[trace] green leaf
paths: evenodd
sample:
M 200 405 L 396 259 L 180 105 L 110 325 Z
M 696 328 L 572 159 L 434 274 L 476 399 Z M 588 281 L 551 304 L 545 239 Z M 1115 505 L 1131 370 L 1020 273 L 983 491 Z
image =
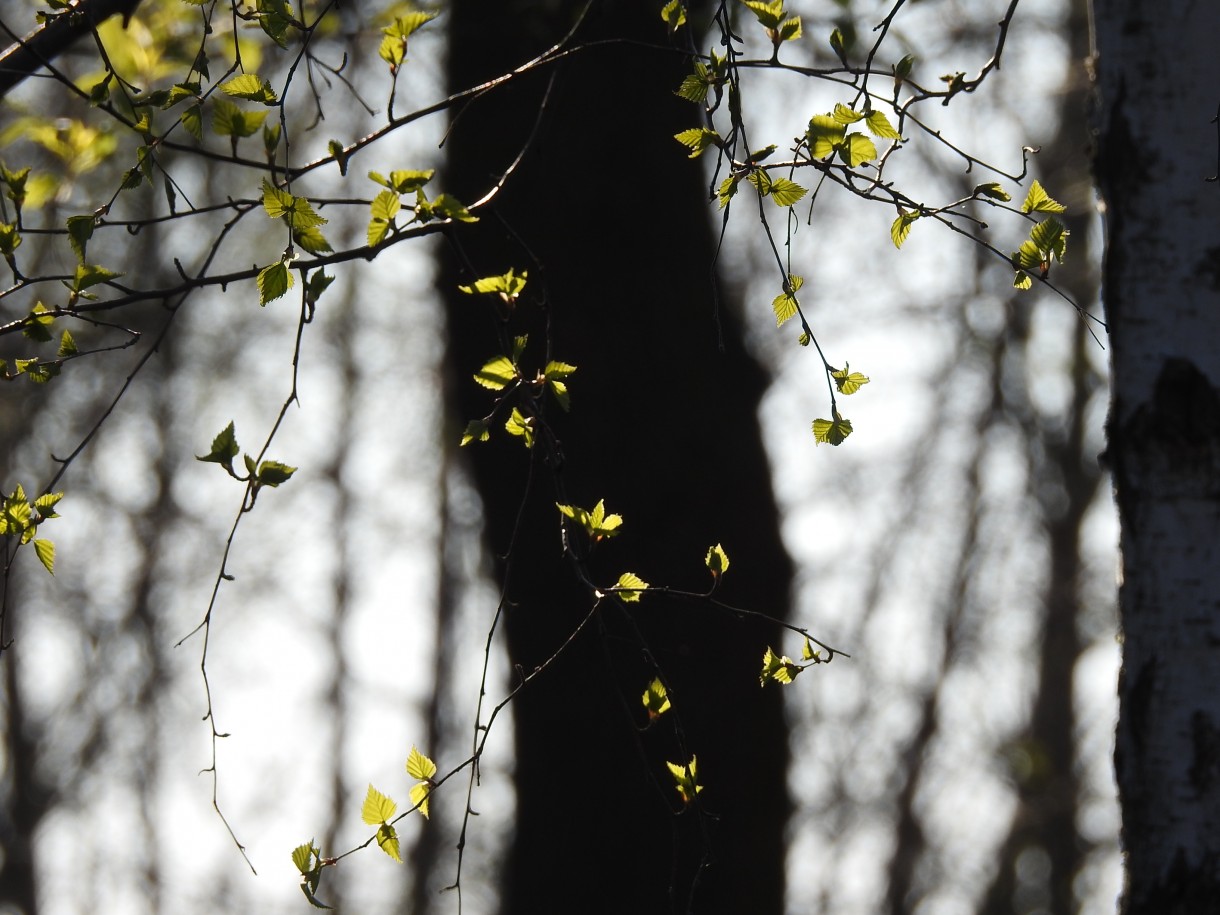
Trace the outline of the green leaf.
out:
M 562 409 L 566 411 L 570 410 L 570 398 L 565 379 L 576 371 L 576 367 L 565 363 L 552 361 L 546 366 L 543 375 Z
M 235 438 L 235 424 L 231 421 L 222 431 L 215 436 L 212 442 L 210 452 L 205 456 L 196 456 L 197 461 L 218 463 L 231 469 L 233 459 L 239 452 L 239 446 Z
M 50 314 L 46 305 L 38 301 L 31 312 L 26 318 L 22 325 L 22 335 L 29 339 L 41 343 L 49 342 L 51 338 L 51 329 L 54 324 L 55 318 Z
M 1011 255 L 1014 266 L 1023 269 L 1040 268 L 1043 262 L 1043 252 L 1032 239 L 1028 239 L 1021 244 L 1019 251 Z
M 908 54 L 903 56 L 894 67 L 894 75 L 897 80 L 906 80 L 910 76 L 916 57 L 912 54 Z
M 805 188 L 794 182 L 784 177 L 772 177 L 765 169 L 758 169 L 751 172 L 748 179 L 756 188 L 762 196 L 770 196 L 778 206 L 791 206 L 800 200 L 807 192 Z
M 200 104 L 197 103 L 190 106 L 181 113 L 179 119 L 183 126 L 192 137 L 197 141 L 201 142 L 203 138 L 202 111 Z M 221 131 L 215 131 L 219 134 Z
M 1054 213 L 1063 213 L 1067 208 L 1048 195 L 1038 180 L 1035 179 L 1030 188 L 1021 209 L 1023 213 L 1039 212 Z
M 869 383 L 870 379 L 859 372 L 851 372 L 848 364 L 841 370 L 832 370 L 831 375 L 840 393 L 847 395 L 855 394 L 864 384 Z
M 256 74 L 246 72 L 220 84 L 221 90 L 230 96 L 258 102 L 268 105 L 275 104 L 277 98 L 269 83 Z
M 449 194 L 442 193 L 438 195 L 431 205 L 431 211 L 433 215 L 460 222 L 473 223 L 478 221 L 478 217 L 471 214 L 463 204 Z
M 669 0 L 661 10 L 661 18 L 666 24 L 671 35 L 675 33 L 677 29 L 686 23 L 686 9 L 681 0 Z
M 399 194 L 407 194 L 422 189 L 431 180 L 435 173 L 433 169 L 425 170 L 396 170 L 391 172 L 388 178 L 377 172 L 371 171 L 367 174 L 370 179 L 386 188 Z
M 611 590 L 617 594 L 620 600 L 626 603 L 634 603 L 639 601 L 642 592 L 648 589 L 649 584 L 633 572 L 624 572 L 620 576 L 615 585 Z
M 280 218 L 291 214 L 295 199 L 290 192 L 272 185 L 265 177 L 262 182 L 263 193 L 262 200 L 265 211 L 270 218 Z
M 566 517 L 570 518 L 583 529 L 594 543 L 617 535 L 623 523 L 622 517 L 616 514 L 607 515 L 605 511 L 604 500 L 600 500 L 591 512 L 577 506 L 556 503 L 558 510 Z
M 67 218 L 67 229 L 70 244 L 79 262 L 85 263 L 87 243 L 91 239 L 95 225 L 95 218 L 91 215 L 78 215 Z
M 1013 287 L 1022 290 L 1029 290 L 1032 286 L 1032 279 L 1025 271 L 1019 270 L 1014 274 Z
M 212 126 L 213 132 L 220 136 L 228 136 L 238 139 L 251 136 L 261 128 L 267 116 L 268 111 L 247 112 L 223 98 L 214 98 Z
M 885 139 L 901 140 L 901 136 L 891 123 L 886 115 L 881 110 L 875 110 L 867 115 L 866 120 L 867 127 L 873 135 Z
M 724 574 L 728 570 L 730 563 L 727 554 L 719 543 L 708 549 L 705 559 L 705 564 L 709 569 L 714 577 L 718 578 Z
M 762 671 L 760 675 L 760 684 L 765 686 L 769 680 L 785 685 L 790 684 L 801 671 L 801 667 L 786 656 L 779 656 L 768 646 L 764 654 Z
M 324 269 L 317 269 L 310 275 L 307 287 L 306 294 L 307 301 L 311 304 L 315 304 L 334 281 L 336 277 L 325 274 Z
M 47 539 L 39 538 L 33 540 L 33 544 L 36 555 L 48 572 L 53 575 L 54 573 L 55 551 L 54 543 Z
M 813 421 L 812 427 L 816 443 L 827 443 L 837 447 L 852 433 L 852 426 L 850 421 L 841 417 L 837 410 L 832 410 L 833 420 L 817 419 Z
M 642 702 L 649 715 L 649 720 L 655 720 L 671 708 L 671 704 L 665 687 L 659 678 L 654 678 L 648 686 L 642 697 Z
M 276 487 L 291 478 L 298 468 L 287 465 L 277 461 L 265 460 L 258 467 L 257 477 L 258 484 Z
M 783 292 L 773 300 L 772 305 L 773 311 L 776 317 L 777 327 L 781 326 L 798 313 L 798 301 L 795 294 L 803 285 L 804 281 L 800 275 L 789 275 Z
M 798 16 L 787 19 L 781 23 L 776 33 L 774 40 L 778 42 L 789 41 L 799 39 L 803 35 L 801 19 Z
M 745 0 L 741 0 L 745 6 L 753 12 L 761 25 L 767 29 L 777 29 L 780 25 L 784 16 L 783 5 L 783 0 Z
M 899 214 L 892 224 L 890 232 L 892 240 L 896 248 L 901 248 L 909 235 L 912 226 L 920 217 L 920 213 L 916 211 L 907 211 L 899 208 Z
M 378 791 L 370 783 L 361 811 L 361 816 L 364 823 L 373 826 L 386 823 L 393 818 L 397 808 L 396 804 L 392 799 Z
M 844 66 L 847 66 L 847 50 L 845 37 L 841 29 L 836 26 L 829 37 L 829 44 L 830 46 Z
M 431 780 L 437 772 L 437 766 L 430 758 L 418 751 L 413 745 L 406 761 L 406 768 L 408 775 L 412 778 L 420 780 Z
M 676 140 L 691 150 L 688 158 L 697 158 L 707 149 L 714 146 L 719 147 L 724 142 L 716 131 L 701 127 L 695 127 L 680 132 L 674 135 Z
M 57 358 L 62 359 L 68 358 L 74 356 L 78 353 L 78 349 L 74 339 L 68 330 L 64 329 L 61 334 L 60 342 L 57 353 Z
M 417 808 L 421 814 L 425 819 L 429 819 L 429 796 L 431 792 L 431 786 L 427 783 L 419 783 L 410 787 L 409 795 L 412 806 Z
M 314 868 L 313 860 L 318 854 L 318 850 L 315 848 L 313 840 L 309 842 L 301 845 L 295 848 L 292 853 L 292 861 L 302 875 L 308 875 Z
M 998 182 L 990 182 L 978 185 L 973 189 L 972 196 L 976 197 L 981 196 L 1001 201 L 1006 202 L 1011 200 L 1011 196 Z
M 377 836 L 377 843 L 382 850 L 395 861 L 401 863 L 400 843 L 395 828 L 387 822 L 378 827 Z
M 523 443 L 527 449 L 533 448 L 535 432 L 535 418 L 526 416 L 515 406 L 505 424 L 505 429 L 510 434 L 523 439 Z
M 696 757 L 692 756 L 689 764 L 685 766 L 670 762 L 665 763 L 674 779 L 676 788 L 683 803 L 688 805 L 694 800 L 695 796 L 703 790 L 703 786 L 697 783 L 697 762 Z
M 311 227 L 309 228 L 294 228 L 292 234 L 293 242 L 307 252 L 315 255 L 333 252 L 333 247 L 318 228 Z
M 714 80 L 708 67 L 697 60 L 694 64 L 694 72 L 685 76 L 676 94 L 680 97 L 694 103 L 704 103 Z
M 1066 249 L 1066 237 L 1070 234 L 1063 224 L 1053 217 L 1049 217 L 1036 225 L 1031 231 L 1030 239 L 1044 255 L 1048 257 L 1052 255 L 1061 263 Z
M 878 153 L 875 144 L 866 136 L 858 132 L 853 132 L 845 137 L 839 149 L 839 158 L 851 168 L 855 168 L 866 162 L 876 158 Z
M 808 141 L 813 158 L 820 159 L 825 158 L 833 154 L 842 143 L 845 135 L 845 126 L 828 113 L 827 115 L 816 115 L 810 120 L 807 132 Z
M 517 378 L 517 370 L 512 361 L 506 356 L 497 356 L 488 361 L 479 372 L 473 376 L 475 381 L 482 386 L 491 390 L 501 390 Z
M 471 284 L 458 286 L 459 291 L 469 294 L 497 293 L 506 304 L 513 304 L 517 299 L 526 286 L 528 271 L 524 271 L 519 275 L 515 274 L 512 267 L 505 274 L 480 278 Z
M 841 103 L 837 103 L 831 116 L 838 124 L 845 125 L 857 122 L 865 118 L 865 115 Z
M 490 432 L 487 423 L 481 420 L 472 420 L 467 425 L 461 439 L 460 445 L 465 446 L 475 441 L 482 442 L 488 441 L 490 437 Z
M 96 265 L 78 264 L 75 270 L 73 283 L 71 287 L 73 291 L 78 292 L 93 286 L 124 275 Z
M 810 639 L 806 635 L 802 649 L 802 660 L 807 661 L 812 660 L 816 661 L 821 660 L 822 654 L 818 651 L 814 650 Z
M 261 307 L 284 295 L 294 285 L 294 279 L 285 261 L 280 261 L 261 269 L 257 277 L 257 284 L 259 291 L 259 303 Z

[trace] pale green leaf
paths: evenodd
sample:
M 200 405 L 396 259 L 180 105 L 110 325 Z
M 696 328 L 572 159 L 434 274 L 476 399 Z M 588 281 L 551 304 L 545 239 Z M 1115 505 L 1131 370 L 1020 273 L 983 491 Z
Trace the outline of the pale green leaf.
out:
M 474 380 L 482 386 L 491 390 L 502 390 L 517 377 L 517 371 L 511 360 L 506 356 L 497 356 L 488 361 L 479 372 L 474 375 Z
M 899 207 L 899 214 L 891 226 L 891 238 L 896 248 L 901 248 L 910 233 L 911 227 L 921 215 L 916 211 L 905 211 Z
M 35 552 L 38 558 L 49 573 L 54 574 L 55 550 L 54 543 L 47 539 L 39 538 L 33 540 L 33 544 Z
M 361 809 L 361 816 L 364 823 L 371 826 L 386 823 L 393 818 L 397 808 L 396 803 L 390 798 L 379 791 L 369 784 L 367 793 Z
M 716 544 L 708 549 L 705 559 L 705 564 L 709 569 L 714 577 L 718 578 L 724 574 L 729 568 L 730 562 L 726 552 L 720 544 Z
M 877 157 L 877 150 L 872 140 L 863 134 L 854 132 L 845 137 L 843 142 L 839 149 L 839 155 L 842 161 L 851 168 L 855 168 Z
M 901 136 L 891 123 L 886 115 L 881 110 L 875 110 L 866 116 L 867 127 L 873 135 L 881 138 L 899 140 Z
M 622 602 L 631 603 L 638 602 L 642 592 L 648 589 L 649 584 L 633 572 L 624 572 L 611 590 L 615 591 Z
M 406 771 L 411 778 L 422 780 L 431 780 L 437 772 L 437 767 L 431 759 L 422 753 L 413 745 L 406 761 Z
M 1023 213 L 1039 212 L 1056 213 L 1063 213 L 1067 208 L 1049 196 L 1038 180 L 1035 179 L 1030 188 L 1021 209 Z
M 846 363 L 844 369 L 831 371 L 832 377 L 840 393 L 847 395 L 855 394 L 864 384 L 869 383 L 869 378 L 858 372 L 851 372 L 849 367 Z

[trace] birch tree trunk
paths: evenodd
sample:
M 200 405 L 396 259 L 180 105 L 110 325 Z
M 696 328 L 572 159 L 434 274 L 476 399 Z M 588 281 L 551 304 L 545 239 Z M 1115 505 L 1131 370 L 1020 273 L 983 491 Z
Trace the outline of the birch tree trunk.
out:
M 1104 288 L 1113 371 L 1113 394 L 1108 445 L 1120 515 L 1123 582 L 1119 591 L 1124 647 L 1116 757 L 1127 871 L 1123 908 L 1129 915 L 1220 912 L 1220 598 L 1220 266 L 1220 184 L 1204 180 L 1217 172 L 1217 126 L 1210 125 L 1220 100 L 1220 7 L 1213 3 L 1172 0 L 1155 4 L 1138 0 L 1094 0 L 1099 98 L 1096 170 L 1105 205 L 1107 236 Z

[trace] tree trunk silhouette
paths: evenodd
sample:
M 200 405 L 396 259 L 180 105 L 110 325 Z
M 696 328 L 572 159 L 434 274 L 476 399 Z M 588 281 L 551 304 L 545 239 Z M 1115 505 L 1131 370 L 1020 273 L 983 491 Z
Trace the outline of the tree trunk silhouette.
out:
M 702 560 L 709 546 L 721 541 L 733 564 L 717 597 L 779 618 L 786 614 L 792 568 L 783 547 L 756 411 L 768 377 L 743 349 L 734 312 L 718 306 L 712 279 L 714 248 L 704 175 L 671 136 L 699 121 L 699 110 L 673 95 L 687 65 L 679 52 L 662 49 L 666 31 L 654 3 L 599 4 L 579 37 L 610 42 L 563 63 L 549 89 L 547 74 L 517 80 L 458 111 L 449 141 L 446 189 L 468 201 L 511 163 L 543 109 L 539 133 L 491 214 L 454 239 L 463 260 L 481 275 L 528 269 L 533 300 L 519 304 L 508 333 L 531 330 L 530 351 L 540 368 L 550 358 L 575 364 L 571 415 L 549 412 L 564 458 L 549 465 L 494 426 L 491 442 L 467 448 L 484 506 L 487 542 L 505 586 L 504 621 L 516 681 L 547 661 L 572 634 L 595 600 L 575 579 L 559 538 L 556 500 L 591 507 L 600 500 L 625 519 L 622 535 L 592 552 L 592 573 L 604 588 L 628 569 L 652 583 L 703 592 L 712 582 Z M 647 595 L 638 605 L 603 604 L 595 619 L 514 702 L 518 819 L 502 899 L 503 912 L 783 911 L 787 738 L 778 689 L 760 689 L 758 677 L 765 645 L 778 643 L 776 628 L 704 603 Z M 461 0 L 452 5 L 448 78 L 451 89 L 468 87 L 522 62 L 560 37 L 569 25 L 540 4 L 485 4 Z M 486 305 L 453 289 L 473 279 L 467 271 L 443 275 L 450 317 L 450 357 L 462 421 L 487 415 L 492 399 L 469 378 L 502 345 Z M 646 730 L 640 697 L 654 674 L 653 660 L 669 680 L 676 716 Z M 700 802 L 683 811 L 664 762 L 684 762 L 684 751 L 698 757 Z

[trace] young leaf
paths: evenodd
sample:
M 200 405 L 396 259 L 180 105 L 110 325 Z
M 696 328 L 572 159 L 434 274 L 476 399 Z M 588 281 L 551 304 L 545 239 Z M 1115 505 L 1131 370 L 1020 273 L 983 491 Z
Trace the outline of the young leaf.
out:
M 723 141 L 716 131 L 706 128 L 696 127 L 675 134 L 675 139 L 691 150 L 689 158 L 696 158 L 711 146 L 721 146 Z
M 268 303 L 284 295 L 294 285 L 294 279 L 285 262 L 281 260 L 260 270 L 257 279 L 260 306 L 264 306 Z
M 807 139 L 813 158 L 820 159 L 833 155 L 835 151 L 843 142 L 845 135 L 845 126 L 832 115 L 816 115 L 810 120 L 807 131 Z
M 395 861 L 401 863 L 400 843 L 394 826 L 384 823 L 378 827 L 377 836 L 377 843 L 384 852 Z
M 488 441 L 490 437 L 490 433 L 488 425 L 483 420 L 472 420 L 467 425 L 461 438 L 460 445 L 465 446 L 475 441 L 482 442 Z
M 386 823 L 393 818 L 397 808 L 396 804 L 392 799 L 378 791 L 370 784 L 361 810 L 361 816 L 364 823 L 371 826 L 375 826 Z
M 510 359 L 506 356 L 497 356 L 487 362 L 480 371 L 473 376 L 475 381 L 482 386 L 491 390 L 502 390 L 517 377 L 517 370 Z
M 901 248 L 910 233 L 911 228 L 915 221 L 920 218 L 920 213 L 916 211 L 906 211 L 900 207 L 898 216 L 891 225 L 891 238 L 896 248 Z
M 1067 208 L 1049 196 L 1036 178 L 1032 183 L 1021 209 L 1023 213 L 1039 212 L 1054 213 L 1063 213 Z
M 777 327 L 781 326 L 798 313 L 798 302 L 795 294 L 803 285 L 803 277 L 796 275 L 788 275 L 783 292 L 773 300 L 772 305 L 773 311 L 776 317 Z
M 54 575 L 55 549 L 54 543 L 48 539 L 38 538 L 33 540 L 35 552 L 38 558 L 49 573 Z
M 687 806 L 694 800 L 695 796 L 703 790 L 703 786 L 697 783 L 697 760 L 693 755 L 689 764 L 685 766 L 670 762 L 666 764 L 675 782 L 675 786 L 683 803 Z
M 695 61 L 693 73 L 685 76 L 676 94 L 680 97 L 694 103 L 704 103 L 715 78 L 708 67 L 701 62 Z
M 633 572 L 624 572 L 611 590 L 615 591 L 622 602 L 631 603 L 638 602 L 642 592 L 648 589 L 649 584 Z
M 728 570 L 730 563 L 729 558 L 720 543 L 708 548 L 705 558 L 705 563 L 714 577 L 718 579 Z
M 468 294 L 485 293 L 497 293 L 505 303 L 510 305 L 514 304 L 525 287 L 529 271 L 522 271 L 521 275 L 516 275 L 512 267 L 504 274 L 479 278 L 472 284 L 459 286 L 458 290 Z
M 878 154 L 876 147 L 870 139 L 863 134 L 854 132 L 845 137 L 843 142 L 839 149 L 839 155 L 842 161 L 851 168 L 855 168 L 866 162 L 876 158 Z
M 522 438 L 524 446 L 529 449 L 534 445 L 535 426 L 535 418 L 526 416 L 515 406 L 505 424 L 505 429 L 509 434 Z
M 686 10 L 682 0 L 669 0 L 661 10 L 661 18 L 666 24 L 671 35 L 675 33 L 677 29 L 686 23 Z
M 239 446 L 235 438 L 235 423 L 231 421 L 223 430 L 214 437 L 209 454 L 205 456 L 196 456 L 197 460 L 203 462 L 216 462 L 232 470 L 232 460 L 239 452 Z
M 642 699 L 643 704 L 648 713 L 650 721 L 658 718 L 672 707 L 665 687 L 659 678 L 654 678 L 644 693 Z
M 418 809 L 421 814 L 425 819 L 429 819 L 429 803 L 428 799 L 431 792 L 430 784 L 421 782 L 411 787 L 409 793 L 411 804 Z
M 833 420 L 815 419 L 812 426 L 816 443 L 828 443 L 834 446 L 840 445 L 852 432 L 852 426 L 850 421 L 841 417 L 837 410 L 832 409 Z
M 67 229 L 70 243 L 79 262 L 84 263 L 86 254 L 87 243 L 91 239 L 95 226 L 95 221 L 93 215 L 78 215 L 67 218 Z
M 230 96 L 258 102 L 268 105 L 275 104 L 277 98 L 269 83 L 256 74 L 246 73 L 237 76 L 225 82 L 220 84 L 220 89 Z
M 831 116 L 837 123 L 845 125 L 857 122 L 865 118 L 864 114 L 856 111 L 849 107 L 840 103 L 836 103 L 834 110 Z
M 978 185 L 973 189 L 972 196 L 976 197 L 981 196 L 1001 201 L 1006 202 L 1011 200 L 1011 196 L 998 182 L 990 182 Z
M 786 656 L 779 656 L 768 646 L 764 654 L 762 671 L 760 675 L 760 685 L 765 686 L 769 680 L 786 685 L 791 683 L 800 672 L 802 668 Z
M 544 370 L 543 376 L 550 387 L 562 409 L 566 411 L 570 410 L 570 397 L 565 380 L 576 371 L 576 367 L 566 363 L 550 361 Z
M 901 140 L 901 136 L 893 126 L 886 115 L 881 110 L 875 110 L 865 117 L 868 128 L 873 135 L 885 139 Z
M 276 487 L 290 479 L 297 469 L 282 463 L 265 459 L 258 467 L 257 478 L 259 484 Z
M 418 751 L 413 745 L 406 761 L 406 768 L 408 775 L 412 778 L 420 780 L 431 780 L 437 772 L 437 767 L 431 759 Z
M 103 267 L 81 263 L 75 268 L 74 279 L 71 288 L 76 292 L 80 292 L 94 285 L 122 276 L 122 273 L 111 271 Z
M 437 771 L 435 763 L 429 758 L 418 751 L 413 745 L 405 765 L 409 776 L 420 781 L 410 789 L 410 797 L 412 805 L 417 807 L 425 818 L 429 818 L 428 803 L 428 796 L 434 784 L 433 779 Z
M 869 383 L 869 378 L 858 372 L 851 373 L 849 367 L 846 363 L 844 369 L 831 371 L 832 377 L 840 393 L 847 395 L 855 394 L 864 384 Z

